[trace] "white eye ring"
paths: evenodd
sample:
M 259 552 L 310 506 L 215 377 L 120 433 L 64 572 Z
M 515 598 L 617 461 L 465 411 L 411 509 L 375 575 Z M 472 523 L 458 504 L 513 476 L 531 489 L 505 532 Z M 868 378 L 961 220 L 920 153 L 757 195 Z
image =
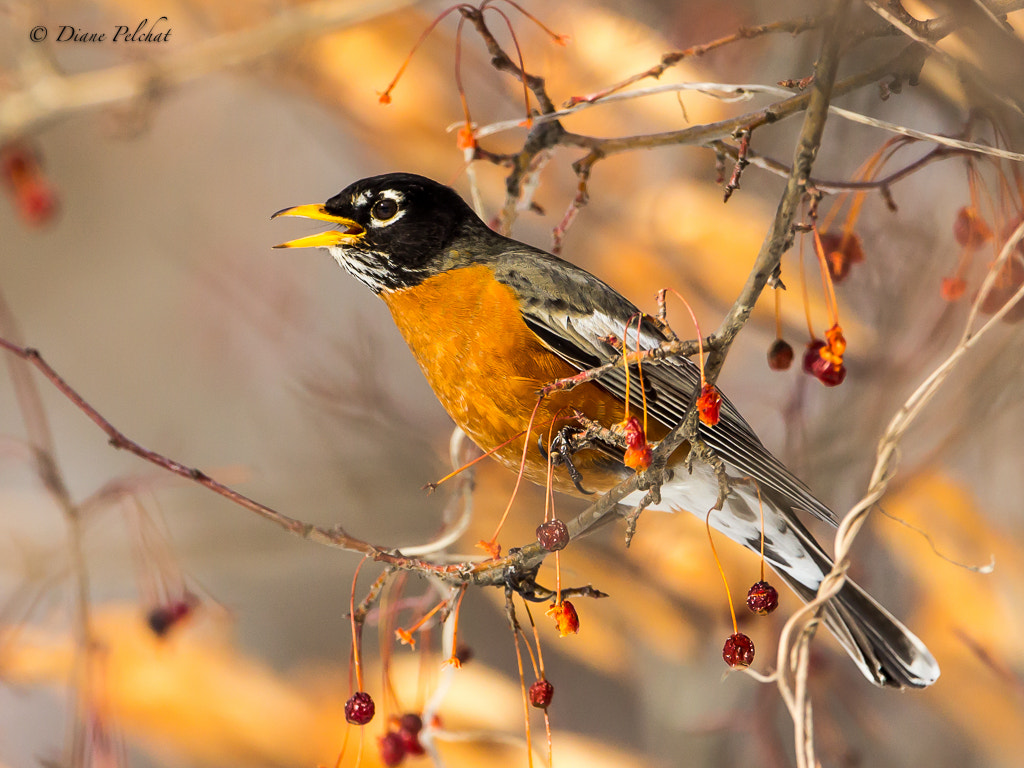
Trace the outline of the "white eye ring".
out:
M 375 202 L 371 209 L 371 216 L 378 221 L 387 221 L 394 218 L 399 212 L 399 206 L 397 201 L 389 197 L 382 197 Z

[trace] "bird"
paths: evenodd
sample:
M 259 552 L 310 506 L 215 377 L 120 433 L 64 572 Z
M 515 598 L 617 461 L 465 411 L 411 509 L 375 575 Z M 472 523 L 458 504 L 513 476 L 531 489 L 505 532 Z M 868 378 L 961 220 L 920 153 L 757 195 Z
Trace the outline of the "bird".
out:
M 322 204 L 301 205 L 280 210 L 271 217 L 301 217 L 332 225 L 330 230 L 282 243 L 275 248 L 325 247 L 341 267 L 383 300 L 436 396 L 456 424 L 486 453 L 535 482 L 575 496 L 605 492 L 635 471 L 625 465 L 621 426 L 628 412 L 627 394 L 632 380 L 632 406 L 646 408 L 649 441 L 658 441 L 683 419 L 702 382 L 698 366 L 686 356 L 650 360 L 631 373 L 621 363 L 595 379 L 539 397 L 538 392 L 553 383 L 623 358 L 623 349 L 655 350 L 670 339 L 666 328 L 596 276 L 555 255 L 499 234 L 487 225 L 453 188 L 413 173 L 389 173 L 358 180 Z M 731 483 L 719 510 L 719 477 L 707 461 L 685 462 L 690 445 L 684 442 L 668 460 L 672 476 L 660 488 L 661 499 L 649 509 L 692 512 L 729 538 L 758 553 L 763 548 L 765 561 L 803 602 L 812 599 L 834 562 L 801 519 L 805 514 L 836 526 L 839 518 L 765 447 L 735 406 L 723 394 L 718 424 L 699 426 L 699 437 L 718 459 Z M 939 665 L 922 641 L 849 578 L 824 606 L 822 619 L 868 680 L 879 686 L 923 689 L 939 678 Z M 637 505 L 645 493 L 636 491 L 621 502 Z M 549 480 L 549 453 L 557 466 Z

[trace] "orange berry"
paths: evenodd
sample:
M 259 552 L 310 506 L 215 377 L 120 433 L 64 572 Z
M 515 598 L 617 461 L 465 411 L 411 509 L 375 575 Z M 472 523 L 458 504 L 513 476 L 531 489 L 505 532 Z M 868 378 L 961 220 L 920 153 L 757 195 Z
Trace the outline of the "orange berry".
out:
M 567 600 L 564 600 L 559 603 L 552 604 L 546 612 L 546 615 L 552 616 L 555 620 L 557 628 L 561 637 L 579 632 L 579 620 L 578 615 L 572 603 Z
M 697 401 L 698 414 L 701 422 L 708 426 L 714 426 L 718 424 L 720 417 L 721 396 L 715 387 L 707 383 L 704 383 L 701 393 Z
M 940 292 L 943 299 L 948 302 L 957 302 L 963 295 L 966 288 L 966 281 L 962 278 L 957 276 L 947 277 L 942 278 Z

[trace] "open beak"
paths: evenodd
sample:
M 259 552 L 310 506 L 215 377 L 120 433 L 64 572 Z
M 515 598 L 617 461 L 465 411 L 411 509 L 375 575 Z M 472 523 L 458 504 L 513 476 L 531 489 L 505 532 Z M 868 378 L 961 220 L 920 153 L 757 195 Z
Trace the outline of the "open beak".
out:
M 271 218 L 275 218 L 284 216 L 308 218 L 340 225 L 338 229 L 296 239 L 273 246 L 277 248 L 328 247 L 351 244 L 356 242 L 365 235 L 365 229 L 353 220 L 331 214 L 326 212 L 323 205 L 317 204 L 312 204 L 283 209 L 273 214 Z

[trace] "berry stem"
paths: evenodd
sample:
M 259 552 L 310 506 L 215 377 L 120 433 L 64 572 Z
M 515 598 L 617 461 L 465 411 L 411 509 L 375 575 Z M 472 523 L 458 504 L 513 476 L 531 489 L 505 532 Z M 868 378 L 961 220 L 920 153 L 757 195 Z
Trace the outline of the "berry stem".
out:
M 449 661 L 454 660 L 455 666 L 462 666 L 457 657 L 459 620 L 461 609 L 461 605 L 467 590 L 468 585 L 464 584 L 460 587 L 460 591 L 455 605 L 453 619 L 453 627 L 451 653 Z
M 802 235 L 800 239 L 798 255 L 799 255 L 799 271 L 801 286 L 802 297 L 808 333 L 809 338 L 813 341 L 815 336 L 810 310 L 810 305 L 804 257 L 804 238 Z
M 640 341 L 640 328 L 643 317 L 642 313 L 637 320 L 637 331 L 636 346 L 637 362 L 639 383 L 641 388 L 643 416 L 643 427 L 645 439 L 648 433 L 648 409 L 646 393 L 646 388 L 644 382 Z
M 437 16 L 426 28 L 422 33 L 399 68 L 397 73 L 380 96 L 382 103 L 388 103 L 390 100 L 390 93 L 395 87 L 407 68 L 413 56 L 421 45 L 442 20 L 455 10 L 459 10 L 460 6 L 456 5 L 447 9 Z
M 495 453 L 524 435 L 527 431 L 521 431 L 507 440 L 449 473 L 437 481 L 426 484 L 425 488 L 432 491 L 442 484 L 486 458 L 490 457 Z
M 703 340 L 700 328 L 699 323 L 691 306 L 687 300 L 675 289 L 669 289 L 685 306 L 690 316 L 696 331 L 698 347 L 698 363 L 702 390 L 706 383 L 704 368 Z
M 433 616 L 442 608 L 450 602 L 446 599 L 440 601 L 423 616 L 410 627 L 407 629 L 399 629 L 395 631 L 396 636 L 404 642 L 408 642 L 412 634 L 417 631 Z
M 625 408 L 624 421 L 628 421 L 630 416 L 630 393 L 631 379 L 627 356 L 628 348 L 628 330 L 634 319 L 640 317 L 639 313 L 629 317 L 626 322 L 622 339 L 622 359 L 625 376 Z M 639 339 L 640 322 L 638 318 L 637 334 Z
M 827 263 L 823 245 L 820 238 L 818 228 L 815 226 L 812 230 L 816 252 L 822 277 L 823 287 L 825 292 L 827 307 L 832 325 L 839 325 L 838 306 L 833 283 Z
M 512 494 L 495 531 L 488 543 L 493 546 L 496 542 L 502 528 L 509 514 L 521 484 L 525 469 L 530 442 L 530 436 L 533 431 L 534 424 L 539 407 L 543 399 L 543 395 L 537 397 L 538 398 L 532 411 L 530 419 L 528 424 L 524 441 L 524 447 L 515 485 Z
M 530 611 L 529 604 L 524 604 L 534 637 L 534 642 L 537 652 L 537 659 L 535 667 L 535 676 L 539 679 L 546 679 L 546 676 L 538 629 L 536 624 L 532 617 L 532 612 Z
M 775 322 L 776 338 L 781 340 L 782 336 L 781 302 L 781 288 L 774 288 L 774 306 Z
M 725 588 L 733 626 L 733 634 L 738 634 L 738 625 L 735 610 L 731 598 L 731 593 L 726 575 L 715 546 L 710 526 L 710 516 L 714 508 L 712 507 L 708 512 L 705 519 L 707 537 L 713 554 L 714 560 L 722 578 Z
M 350 595 L 350 621 L 352 633 L 353 649 L 353 655 L 356 678 L 357 690 L 364 691 L 362 670 L 360 658 L 360 638 L 361 632 L 357 629 L 357 625 L 355 609 L 355 592 L 357 580 L 362 567 L 366 562 L 368 558 L 364 557 L 357 566 L 354 573 Z
M 507 592 L 506 605 L 506 611 L 509 623 L 513 633 L 517 661 L 517 665 L 521 688 L 525 725 L 525 733 L 529 768 L 533 768 L 533 754 L 529 710 L 530 704 L 525 680 L 519 633 L 520 629 L 515 614 L 514 604 L 511 592 Z
M 760 548 L 760 581 L 765 581 L 765 528 L 764 507 L 759 485 L 755 480 L 754 485 L 758 497 L 761 527 Z

